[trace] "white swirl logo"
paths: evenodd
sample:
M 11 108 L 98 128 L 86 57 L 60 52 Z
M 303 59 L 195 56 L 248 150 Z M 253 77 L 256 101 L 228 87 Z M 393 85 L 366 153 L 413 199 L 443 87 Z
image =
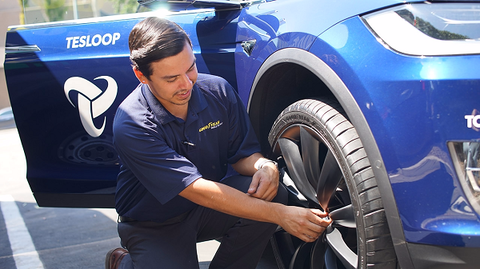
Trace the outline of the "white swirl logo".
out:
M 116 97 L 118 88 L 115 80 L 108 76 L 99 76 L 93 80 L 102 79 L 106 80 L 108 84 L 107 88 L 104 92 L 91 82 L 81 77 L 71 77 L 65 82 L 64 87 L 65 94 L 70 103 L 75 107 L 75 105 L 69 97 L 71 91 L 76 91 L 78 98 L 77 106 L 82 125 L 88 134 L 93 137 L 98 137 L 103 133 L 106 123 L 106 117 L 104 117 L 101 128 L 97 128 L 94 123 L 93 120 L 103 114 L 113 103 Z

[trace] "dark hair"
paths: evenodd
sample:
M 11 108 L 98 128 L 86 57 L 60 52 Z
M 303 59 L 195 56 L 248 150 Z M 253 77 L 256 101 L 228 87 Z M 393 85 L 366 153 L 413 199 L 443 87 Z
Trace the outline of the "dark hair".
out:
M 136 24 L 130 33 L 129 38 L 130 59 L 134 67 L 138 69 L 149 80 L 152 73 L 151 67 L 151 63 L 161 60 L 165 58 L 179 54 L 183 49 L 187 41 L 192 46 L 190 39 L 183 29 L 175 23 L 165 19 L 156 17 L 149 17 Z

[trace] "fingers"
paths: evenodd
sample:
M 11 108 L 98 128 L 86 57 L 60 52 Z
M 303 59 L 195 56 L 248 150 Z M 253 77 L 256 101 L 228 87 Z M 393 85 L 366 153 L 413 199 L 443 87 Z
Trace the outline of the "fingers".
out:
M 304 238 L 300 237 L 301 240 L 308 243 L 316 241 L 323 233 L 319 233 L 321 234 L 311 235 L 304 234 Z
M 322 235 L 326 228 L 327 227 L 317 226 L 319 225 L 314 225 L 314 227 L 310 229 L 307 229 L 303 234 L 304 238 L 299 238 L 306 242 L 311 242 L 315 241 Z
M 264 181 L 260 181 L 259 185 L 257 188 L 256 192 L 252 194 L 253 197 L 258 198 L 264 200 L 271 201 L 276 196 L 278 189 L 278 185 L 273 184 L 272 182 Z
M 247 192 L 248 194 L 252 195 L 256 193 L 257 191 L 257 190 L 259 183 L 260 178 L 255 176 L 255 174 L 252 179 L 251 183 Z
M 323 211 L 319 209 L 310 209 L 311 212 L 316 215 L 322 218 L 328 217 L 328 213 Z
M 327 227 L 331 224 L 333 220 L 329 217 L 327 212 L 322 211 L 318 209 L 310 209 L 310 210 L 316 217 L 314 221 L 316 224 L 326 228 Z
M 303 233 L 299 235 L 293 234 L 303 241 L 308 243 L 316 241 L 322 235 L 326 229 L 327 228 L 322 227 L 317 229 L 320 231 L 316 231 L 308 230 Z
M 299 238 L 306 242 L 312 242 L 318 239 L 325 231 L 327 227 L 331 224 L 332 220 L 329 218 L 327 213 L 317 209 L 309 209 L 310 212 L 307 216 L 308 221 L 305 226 L 306 229 L 303 234 L 305 238 Z
M 313 224 L 313 226 L 308 227 L 310 228 L 310 232 L 305 234 L 307 235 L 309 239 L 314 241 L 318 239 L 325 231 L 328 226 L 329 226 L 331 222 L 330 220 L 316 219 L 316 222 L 311 224 Z
M 252 182 L 250 185 L 248 192 L 251 196 L 263 200 L 270 201 L 274 199 L 277 193 L 278 189 L 278 180 L 272 179 L 266 174 L 261 172 L 258 172 L 253 175 Z
M 306 242 L 312 242 L 316 240 L 323 234 L 327 227 L 331 224 L 332 220 L 328 216 L 328 215 L 320 210 L 314 209 L 310 209 L 298 207 L 287 206 L 282 217 L 280 225 L 288 232 L 293 235 Z
M 256 198 L 268 201 L 272 201 L 275 197 L 277 193 L 278 188 L 270 185 L 271 186 L 267 186 L 267 184 L 260 184 L 260 185 L 254 193 L 250 193 L 251 196 Z

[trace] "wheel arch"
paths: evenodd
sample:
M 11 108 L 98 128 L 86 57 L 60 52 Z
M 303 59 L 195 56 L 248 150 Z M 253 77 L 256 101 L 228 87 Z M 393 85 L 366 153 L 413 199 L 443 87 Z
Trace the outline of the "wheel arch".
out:
M 268 153 L 270 148 L 267 138 L 270 128 L 278 115 L 289 105 L 301 99 L 322 97 L 336 100 L 341 106 L 349 119 L 355 127 L 361 139 L 373 169 L 382 198 L 388 223 L 398 259 L 401 268 L 414 268 L 407 247 L 402 225 L 387 172 L 383 164 L 383 160 L 367 121 L 350 91 L 340 78 L 326 63 L 310 52 L 295 48 L 285 48 L 274 53 L 265 60 L 257 73 L 250 92 L 247 109 L 250 115 L 252 124 L 261 143 L 263 152 Z

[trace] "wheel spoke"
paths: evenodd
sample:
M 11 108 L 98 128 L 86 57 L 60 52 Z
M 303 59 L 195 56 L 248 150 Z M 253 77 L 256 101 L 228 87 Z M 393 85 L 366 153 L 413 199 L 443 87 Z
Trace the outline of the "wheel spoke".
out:
M 327 233 L 326 236 L 328 244 L 336 255 L 345 268 L 355 269 L 357 264 L 358 257 L 345 243 L 341 234 L 338 229 L 333 229 Z
M 319 150 L 320 142 L 311 135 L 304 127 L 300 127 L 300 132 L 301 150 L 303 158 L 303 163 L 305 170 L 306 175 L 308 180 L 312 186 L 317 186 L 320 172 Z
M 319 203 L 324 210 L 327 210 L 329 202 L 336 189 L 338 184 L 343 176 L 342 172 L 339 167 L 336 160 L 330 150 L 329 150 L 326 157 L 322 168 L 320 177 L 318 181 L 316 195 Z
M 307 198 L 312 201 L 317 201 L 314 188 L 310 184 L 307 179 L 301 156 L 299 148 L 297 144 L 291 140 L 286 138 L 280 138 L 278 141 L 279 145 L 290 175 L 296 186 L 303 195 Z
M 348 228 L 355 229 L 356 228 L 356 224 L 354 211 L 353 206 L 350 204 L 348 205 L 330 212 L 330 217 L 334 220 L 334 224 L 340 226 Z

